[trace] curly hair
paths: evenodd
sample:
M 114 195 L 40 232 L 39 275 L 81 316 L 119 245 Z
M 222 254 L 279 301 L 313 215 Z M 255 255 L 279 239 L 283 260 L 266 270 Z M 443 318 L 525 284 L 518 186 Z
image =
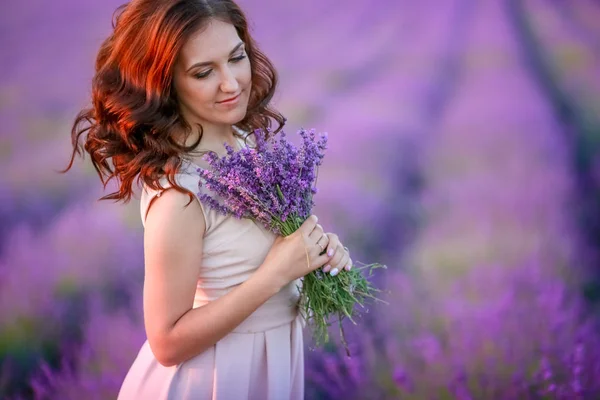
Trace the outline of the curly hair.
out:
M 286 119 L 269 105 L 278 83 L 278 76 L 271 62 L 258 48 L 248 31 L 247 19 L 239 7 L 231 0 L 134 0 L 117 8 L 112 21 L 113 32 L 102 44 L 97 55 L 92 83 L 92 106 L 80 111 L 75 119 L 71 133 L 73 149 L 69 163 L 63 173 L 71 169 L 76 155 L 84 156 L 83 149 L 87 152 L 105 188 L 113 177 L 119 183 L 118 190 L 99 199 L 129 202 L 133 193 L 133 183 L 136 178 L 155 190 L 161 188 L 157 181 L 165 175 L 169 183 L 180 192 L 190 193 L 177 184 L 175 177 L 182 164 L 182 155 L 194 149 L 202 139 L 202 128 L 199 124 L 199 138 L 188 147 L 176 140 L 177 128 L 184 130 L 189 137 L 193 130 L 181 116 L 172 79 L 174 63 L 183 45 L 192 34 L 203 27 L 213 18 L 232 24 L 245 45 L 251 68 L 252 84 L 246 116 L 235 126 L 247 132 L 262 129 L 269 133 L 273 118 L 278 124 L 275 134 L 284 126 Z M 79 139 L 87 132 L 82 144 Z

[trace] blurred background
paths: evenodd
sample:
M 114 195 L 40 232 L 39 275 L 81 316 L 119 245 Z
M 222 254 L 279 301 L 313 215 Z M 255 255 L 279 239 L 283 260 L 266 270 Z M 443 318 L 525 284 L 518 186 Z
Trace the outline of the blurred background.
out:
M 353 357 L 345 357 L 333 325 L 331 345 L 316 349 L 306 331 L 307 399 L 398 399 L 600 398 L 599 264 L 600 228 L 600 2 L 592 0 L 456 0 L 306 1 L 238 0 L 250 21 L 256 40 L 278 69 L 281 86 L 273 104 L 288 118 L 287 133 L 302 127 L 329 132 L 330 147 L 320 171 L 316 210 L 326 230 L 338 233 L 357 261 L 386 263 L 371 279 L 384 290 L 381 295 L 388 303 L 370 304 L 356 325 L 345 325 Z M 64 176 L 55 172 L 65 167 L 71 151 L 70 130 L 76 113 L 88 104 L 95 56 L 101 42 L 110 33 L 112 12 L 122 1 L 28 0 L 0 5 L 0 340 L 0 399 L 112 399 L 145 338 L 141 306 L 143 271 L 142 236 L 138 199 L 126 205 L 96 201 L 105 193 L 87 157 Z

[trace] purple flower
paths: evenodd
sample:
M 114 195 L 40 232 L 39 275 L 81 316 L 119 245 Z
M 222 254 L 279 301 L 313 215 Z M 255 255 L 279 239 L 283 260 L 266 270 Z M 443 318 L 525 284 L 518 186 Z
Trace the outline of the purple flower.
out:
M 224 144 L 227 151 L 226 156 L 219 158 L 216 153 L 209 153 L 204 157 L 211 168 L 197 170 L 200 177 L 200 199 L 221 213 L 233 215 L 237 218 L 249 218 L 261 223 L 267 228 L 279 234 L 288 234 L 299 227 L 309 215 L 314 205 L 313 196 L 316 192 L 317 169 L 322 162 L 327 144 L 327 133 L 317 136 L 314 129 L 308 131 L 301 129 L 298 133 L 303 140 L 299 149 L 288 141 L 283 131 L 267 140 L 265 131 L 258 129 L 254 131 L 255 144 L 253 148 L 248 147 L 236 152 L 231 146 Z M 212 194 L 206 193 L 204 189 L 208 189 Z
M 263 224 L 267 230 L 286 237 L 296 231 L 309 216 L 314 205 L 313 196 L 316 192 L 317 172 L 322 162 L 327 144 L 327 134 L 317 135 L 314 129 L 308 131 L 302 129 L 297 132 L 301 139 L 301 146 L 297 147 L 286 139 L 285 131 L 268 139 L 265 131 L 254 130 L 255 144 L 253 148 L 247 147 L 237 152 L 225 143 L 227 154 L 220 158 L 213 152 L 204 156 L 210 168 L 197 170 L 200 178 L 198 198 L 219 212 L 239 218 L 247 218 Z M 328 319 L 334 314 L 340 323 L 342 319 L 357 314 L 353 309 L 357 303 L 362 306 L 366 299 L 378 299 L 372 294 L 377 291 L 361 274 L 360 269 L 386 267 L 379 264 L 371 264 L 349 271 L 337 278 L 317 272 L 307 274 L 303 280 L 299 303 L 302 314 L 316 326 L 316 336 L 323 342 L 328 341 Z
M 403 390 L 410 393 L 414 390 L 414 385 L 407 372 L 405 369 L 399 366 L 396 366 L 393 371 L 393 379 L 396 385 Z

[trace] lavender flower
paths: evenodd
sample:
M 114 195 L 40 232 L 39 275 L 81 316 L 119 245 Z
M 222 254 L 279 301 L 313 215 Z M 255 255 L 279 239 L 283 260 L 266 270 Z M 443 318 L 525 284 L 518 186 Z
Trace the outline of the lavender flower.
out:
M 287 140 L 285 132 L 281 132 L 278 140 L 267 141 L 264 132 L 255 129 L 256 148 L 247 147 L 237 152 L 226 143 L 227 156 L 220 158 L 214 153 L 207 154 L 205 158 L 212 170 L 201 169 L 197 170 L 206 188 L 225 200 L 221 203 L 213 197 L 205 193 L 199 193 L 199 197 L 222 214 L 231 214 L 238 218 L 250 218 L 261 223 L 267 228 L 278 234 L 291 234 L 284 223 L 291 217 L 295 223 L 308 217 L 314 204 L 312 196 L 316 191 L 316 169 L 322 162 L 327 144 L 327 133 L 322 134 L 315 142 L 316 131 L 299 130 L 299 133 L 303 140 L 300 150 Z
M 328 140 L 327 132 L 317 135 L 314 129 L 297 131 L 303 141 L 299 148 L 287 140 L 285 132 L 267 139 L 267 132 L 257 129 L 254 133 L 256 147 L 236 151 L 225 143 L 227 154 L 220 158 L 214 151 L 205 156 L 209 169 L 197 168 L 200 178 L 198 195 L 201 200 L 224 215 L 232 215 L 237 218 L 249 218 L 262 224 L 273 233 L 287 236 L 295 232 L 310 215 L 314 204 L 313 195 L 317 193 L 316 187 L 318 168 L 322 163 Z M 332 315 L 337 315 L 341 333 L 344 338 L 341 322 L 346 317 L 352 320 L 354 304 L 362 305 L 367 298 L 376 299 L 372 294 L 377 291 L 361 274 L 360 269 L 386 267 L 379 264 L 371 264 L 345 272 L 335 277 L 316 271 L 304 277 L 300 299 L 301 311 L 315 324 L 318 342 L 328 341 L 327 320 Z M 205 193 L 204 188 L 213 193 Z

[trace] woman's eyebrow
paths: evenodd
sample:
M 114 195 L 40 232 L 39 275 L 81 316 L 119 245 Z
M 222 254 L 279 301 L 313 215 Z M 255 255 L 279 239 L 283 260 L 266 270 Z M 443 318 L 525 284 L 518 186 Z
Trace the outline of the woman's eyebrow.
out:
M 189 67 L 186 71 L 187 72 L 196 67 L 210 65 L 213 63 L 210 61 L 207 62 L 202 62 L 196 63 Z M 233 49 L 229 54 L 229 56 L 233 55 L 240 47 L 244 45 L 244 43 L 243 42 L 239 42 Z

